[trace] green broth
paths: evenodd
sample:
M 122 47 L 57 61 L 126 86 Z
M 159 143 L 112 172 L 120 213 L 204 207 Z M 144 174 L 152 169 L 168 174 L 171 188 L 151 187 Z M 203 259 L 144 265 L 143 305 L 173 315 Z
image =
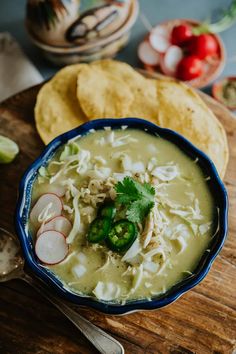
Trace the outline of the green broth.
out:
M 66 260 L 59 264 L 47 267 L 68 287 L 77 293 L 94 296 L 94 290 L 99 282 L 106 284 L 110 283 L 119 290 L 114 297 L 108 295 L 108 301 L 124 302 L 131 299 L 150 298 L 166 291 L 185 277 L 189 272 L 193 272 L 205 250 L 208 248 L 212 234 L 214 214 L 213 200 L 205 179 L 196 161 L 192 160 L 173 144 L 163 139 L 138 130 L 128 129 L 115 131 L 114 139 L 115 143 L 121 138 L 128 135 L 125 145 L 114 146 L 109 141 L 111 131 L 99 131 L 91 133 L 77 140 L 80 149 L 90 151 L 90 163 L 94 166 L 99 159 L 105 163 L 103 167 L 110 168 L 110 176 L 105 178 L 102 183 L 115 173 L 126 173 L 120 157 L 115 157 L 122 153 L 130 159 L 133 164 L 138 162 L 143 164 L 145 171 L 131 173 L 133 178 L 141 179 L 145 176 L 157 189 L 156 202 L 155 206 L 158 210 L 154 216 L 163 217 L 166 223 L 158 237 L 158 225 L 155 224 L 154 247 L 161 246 L 164 250 L 164 256 L 158 254 L 150 259 L 143 258 L 130 263 L 122 260 L 123 255 L 110 251 L 105 244 L 93 245 L 88 242 L 86 238 L 89 223 L 88 216 L 80 214 L 83 227 L 70 246 L 70 253 Z M 33 186 L 32 205 L 44 193 L 50 192 L 55 188 L 60 187 L 65 180 L 72 179 L 76 189 L 87 188 L 91 179 L 86 172 L 81 175 L 72 169 L 49 185 L 49 179 L 38 178 Z M 178 174 L 173 180 L 165 181 L 152 175 L 150 163 L 153 158 L 157 160 L 152 163 L 156 166 L 176 166 Z M 77 277 L 73 268 L 82 263 L 86 270 L 83 276 Z M 157 272 L 148 270 L 147 262 L 155 263 L 158 267 Z M 63 214 L 73 223 L 73 214 L 64 209 Z M 72 207 L 73 198 L 67 201 L 65 195 L 62 199 L 67 206 Z M 82 198 L 79 204 L 80 210 L 92 205 L 84 203 Z M 182 225 L 177 239 L 170 239 L 175 235 L 178 225 Z M 53 157 L 52 161 L 58 161 L 63 147 Z M 180 210 L 192 214 L 189 216 L 175 215 Z M 152 250 L 150 244 L 146 248 L 142 248 L 142 255 Z M 180 252 L 182 237 L 185 243 L 185 248 Z M 81 262 L 79 254 L 83 253 L 85 261 Z M 51 168 L 52 175 L 58 170 L 58 166 L 54 166 L 55 171 Z M 97 209 L 101 204 L 98 203 L 94 209 L 95 217 Z M 30 225 L 32 232 L 36 233 L 34 226 Z M 142 245 L 142 233 L 138 236 Z M 107 298 L 101 295 L 100 300 L 106 300 Z M 105 268 L 100 268 L 106 263 Z M 195 216 L 190 223 L 189 220 Z M 100 166 L 98 161 L 96 166 Z

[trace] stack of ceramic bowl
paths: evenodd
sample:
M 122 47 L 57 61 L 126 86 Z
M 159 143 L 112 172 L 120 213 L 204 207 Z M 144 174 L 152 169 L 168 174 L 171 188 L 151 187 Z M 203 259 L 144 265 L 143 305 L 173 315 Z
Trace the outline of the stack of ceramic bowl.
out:
M 60 66 L 70 64 L 81 62 L 88 62 L 105 58 L 109 58 L 115 56 L 119 50 L 127 44 L 130 36 L 130 31 L 136 20 L 139 12 L 139 5 L 137 0 L 122 0 L 112 1 L 113 12 L 109 10 L 107 3 L 99 7 L 87 10 L 78 17 L 75 10 L 75 6 L 79 7 L 80 2 L 77 0 L 72 0 L 71 5 L 73 10 L 70 14 L 70 9 L 66 9 L 66 17 L 60 22 L 62 12 L 61 8 L 59 15 L 55 12 L 59 10 L 54 8 L 57 23 L 59 24 L 55 31 L 55 19 L 51 28 L 48 19 L 43 18 L 39 18 L 38 14 L 40 9 L 35 9 L 39 4 L 38 0 L 28 0 L 26 20 L 26 27 L 31 40 L 42 52 L 45 57 L 53 63 Z M 122 5 L 119 2 L 128 6 L 128 10 L 127 15 L 122 23 L 120 19 L 120 24 L 112 24 L 114 31 L 106 31 L 107 24 L 111 24 L 115 6 L 119 12 Z M 105 14 L 108 13 L 109 21 L 106 17 L 101 25 L 97 23 L 89 34 L 87 28 L 100 16 L 94 16 L 94 10 L 105 10 Z M 86 32 L 87 37 L 82 40 L 81 31 L 82 27 L 82 32 Z M 97 35 L 97 29 L 99 25 L 103 35 Z M 43 0 L 47 2 L 51 0 Z M 86 26 L 86 31 L 84 29 Z

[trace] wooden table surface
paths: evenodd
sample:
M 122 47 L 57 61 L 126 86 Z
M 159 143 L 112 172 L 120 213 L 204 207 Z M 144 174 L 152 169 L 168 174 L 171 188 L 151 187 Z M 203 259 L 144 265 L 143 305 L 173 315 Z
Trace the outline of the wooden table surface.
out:
M 236 348 L 236 243 L 235 239 L 236 223 L 236 119 L 225 109 L 213 100 L 204 95 L 204 99 L 223 123 L 227 132 L 230 149 L 230 159 L 225 181 L 229 194 L 230 201 L 229 218 L 229 233 L 227 241 L 224 247 L 204 281 L 173 304 L 160 310 L 148 312 L 141 312 L 119 317 L 105 315 L 88 309 L 80 309 L 79 312 L 94 323 L 107 331 L 120 341 L 128 354 L 184 353 L 188 354 L 195 353 L 203 354 L 208 353 L 232 353 Z M 27 285 L 18 280 L 0 284 L 0 354 L 47 354 L 98 353 L 93 347 L 63 315 Z M 33 109 L 38 86 L 12 97 L 0 105 L 0 134 L 4 134 L 13 139 L 19 144 L 21 152 L 14 162 L 5 166 L 0 166 L 0 226 L 14 232 L 13 221 L 14 209 L 17 196 L 17 186 L 21 176 L 28 164 L 32 162 L 43 148 L 34 126 Z

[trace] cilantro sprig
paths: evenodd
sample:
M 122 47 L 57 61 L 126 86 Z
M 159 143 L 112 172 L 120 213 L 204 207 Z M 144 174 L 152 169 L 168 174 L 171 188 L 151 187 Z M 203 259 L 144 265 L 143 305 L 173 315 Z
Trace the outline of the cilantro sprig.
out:
M 132 222 L 142 222 L 145 217 L 147 216 L 154 205 L 154 200 L 155 190 L 150 184 L 146 183 L 142 184 L 135 180 L 129 177 L 125 177 L 122 182 L 118 182 L 115 186 L 115 190 L 117 194 L 116 199 L 116 203 L 121 206 L 125 207 L 127 219 Z

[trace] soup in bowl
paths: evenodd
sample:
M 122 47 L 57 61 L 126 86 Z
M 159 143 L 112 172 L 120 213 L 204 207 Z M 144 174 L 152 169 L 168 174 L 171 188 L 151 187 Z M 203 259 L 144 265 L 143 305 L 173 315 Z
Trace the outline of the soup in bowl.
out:
M 194 286 L 206 275 L 213 260 L 223 245 L 226 236 L 227 220 L 227 197 L 226 192 L 213 164 L 207 157 L 179 134 L 139 119 L 98 120 L 87 123 L 57 138 L 48 146 L 43 154 L 28 170 L 22 180 L 16 216 L 16 225 L 26 259 L 33 271 L 70 300 L 82 305 L 88 305 L 109 313 L 124 313 L 138 309 L 148 309 L 161 307 L 173 301 L 184 292 Z

